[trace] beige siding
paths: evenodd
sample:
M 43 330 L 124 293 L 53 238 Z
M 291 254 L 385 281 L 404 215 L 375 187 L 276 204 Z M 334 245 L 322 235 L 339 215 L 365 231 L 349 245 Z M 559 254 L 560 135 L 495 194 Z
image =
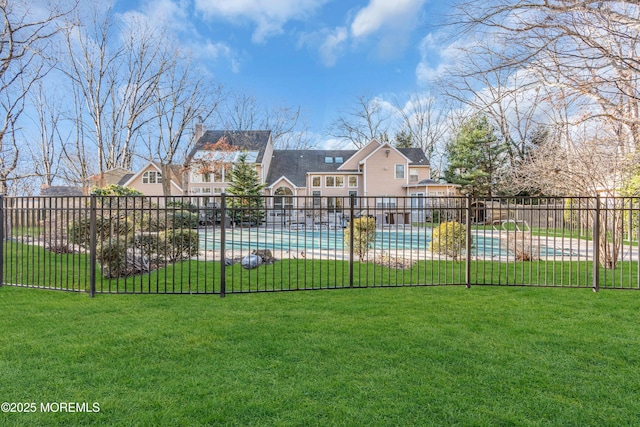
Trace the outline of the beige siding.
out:
M 411 171 L 416 171 L 418 175 L 418 179 L 415 181 L 409 181 L 409 184 L 414 184 L 421 181 L 426 179 L 430 179 L 430 167 L 428 166 L 411 166 L 411 163 L 409 166 L 409 178 L 411 175 Z
M 364 174 L 365 178 L 364 189 L 365 196 L 376 196 L 380 195 L 397 196 L 402 196 L 406 194 L 405 190 L 402 186 L 408 183 L 408 163 L 405 157 L 395 150 L 390 150 L 388 158 L 384 150 L 379 150 L 366 160 Z M 404 165 L 405 171 L 404 178 L 398 180 L 395 176 L 395 164 L 400 164 Z
M 131 188 L 135 189 L 141 192 L 147 196 L 162 196 L 163 194 L 162 183 L 152 184 L 147 184 L 143 183 L 143 176 L 145 172 L 149 171 L 158 172 L 158 169 L 151 165 L 147 165 L 137 177 L 131 182 L 127 186 Z M 176 186 L 172 184 L 170 187 L 171 191 L 171 195 L 178 196 L 182 194 L 180 190 Z

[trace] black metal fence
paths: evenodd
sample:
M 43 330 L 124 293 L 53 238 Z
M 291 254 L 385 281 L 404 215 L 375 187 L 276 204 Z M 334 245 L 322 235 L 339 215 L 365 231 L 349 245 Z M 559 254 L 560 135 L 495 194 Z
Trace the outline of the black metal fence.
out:
M 339 288 L 447 285 L 540 286 L 621 289 L 640 289 L 640 265 L 638 251 L 640 202 L 631 198 L 489 198 L 413 196 L 409 197 L 305 197 L 283 196 L 253 198 L 224 195 L 209 198 L 128 196 L 46 197 L 0 197 L 0 284 L 95 293 L 161 293 L 218 294 Z

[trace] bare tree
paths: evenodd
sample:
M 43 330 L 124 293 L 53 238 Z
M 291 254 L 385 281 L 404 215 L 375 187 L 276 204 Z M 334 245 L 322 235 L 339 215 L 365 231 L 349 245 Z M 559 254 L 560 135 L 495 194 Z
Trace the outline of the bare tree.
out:
M 85 132 L 84 137 L 90 137 L 96 148 L 99 174 L 116 167 L 130 168 L 142 128 L 154 118 L 150 113 L 160 78 L 167 66 L 165 51 L 167 45 L 160 42 L 160 28 L 141 18 L 130 18 L 125 22 L 117 20 L 111 9 L 103 10 L 95 3 L 88 26 L 82 23 L 88 21 L 78 14 L 66 34 L 66 45 L 69 61 L 60 65 L 60 69 L 69 79 L 85 105 L 82 115 L 78 116 L 76 126 L 91 129 L 90 133 Z
M 630 181 L 630 174 L 638 163 L 637 156 L 629 156 L 621 152 L 617 146 L 619 125 L 616 121 L 594 128 L 591 123 L 579 127 L 571 126 L 567 129 L 557 129 L 530 158 L 529 162 L 523 164 L 515 173 L 513 183 L 520 186 L 538 188 L 546 194 L 572 197 L 579 196 L 591 196 L 584 203 L 589 210 L 582 210 L 577 213 L 581 218 L 579 222 L 592 229 L 596 221 L 595 194 L 604 197 L 598 218 L 599 232 L 600 263 L 605 268 L 615 268 L 617 264 L 622 247 L 624 225 L 623 198 L 616 197 L 625 194 L 625 188 Z
M 446 119 L 447 111 L 442 109 L 442 105 L 437 103 L 435 98 L 428 94 L 416 94 L 412 95 L 404 105 L 396 105 L 402 120 L 400 133 L 403 132 L 410 137 L 412 146 L 419 148 L 424 151 L 427 158 L 431 161 L 437 147 L 445 138 L 448 130 Z
M 619 126 L 617 146 L 628 153 L 635 152 L 640 144 L 639 87 L 640 60 L 637 54 L 640 43 L 640 5 L 634 0 L 587 2 L 579 0 L 526 0 L 515 2 L 508 0 L 496 0 L 482 3 L 467 1 L 460 1 L 456 21 L 462 33 L 479 35 L 482 39 L 468 48 L 468 56 L 475 56 L 480 67 L 469 71 L 469 76 L 478 72 L 527 69 L 541 85 L 557 90 L 555 96 L 571 97 L 573 103 L 582 109 L 583 114 L 573 118 L 592 121 L 617 122 Z
M 40 181 L 42 187 L 46 187 L 51 186 L 57 177 L 60 164 L 60 149 L 65 142 L 61 136 L 62 128 L 62 112 L 60 103 L 57 96 L 46 89 L 42 81 L 38 81 L 30 98 L 35 110 L 34 126 L 37 130 L 37 134 L 30 138 L 32 143 L 27 146 L 31 158 L 34 170 Z
M 60 178 L 69 183 L 81 186 L 84 194 L 89 194 L 89 177 L 97 172 L 97 165 L 95 151 L 92 151 L 87 145 L 85 126 L 83 119 L 84 101 L 80 88 L 72 84 L 71 88 L 72 104 L 72 110 L 68 112 L 67 120 L 74 124 L 71 128 L 71 132 L 67 142 L 61 144 L 61 167 L 59 172 Z
M 149 160 L 155 160 L 159 162 L 163 177 L 163 194 L 167 196 L 171 195 L 170 180 L 172 173 L 171 166 L 183 159 L 195 142 L 194 135 L 188 132 L 194 122 L 203 123 L 213 115 L 222 99 L 222 87 L 211 84 L 186 57 L 177 52 L 172 60 L 167 62 L 167 66 L 156 89 L 154 101 L 154 127 L 149 133 L 147 144 L 149 151 Z
M 313 144 L 309 136 L 306 124 L 301 122 L 301 112 L 299 107 L 277 106 L 270 108 L 266 105 L 261 103 L 253 96 L 240 92 L 231 92 L 218 110 L 218 118 L 224 129 L 240 131 L 247 130 L 271 130 L 274 144 L 278 149 L 301 149 L 312 148 Z
M 34 11 L 27 1 L 12 1 L 2 0 L 0 4 L 0 18 L 4 22 L 0 35 L 0 194 L 6 194 L 8 184 L 12 181 L 22 178 L 24 174 L 15 174 L 21 155 L 22 139 L 20 119 L 25 110 L 25 104 L 28 95 L 34 86 L 49 70 L 45 62 L 43 54 L 51 41 L 60 29 L 57 21 L 69 11 L 50 4 L 43 14 L 42 8 Z
M 353 145 L 357 148 L 361 148 L 374 139 L 383 139 L 388 138 L 387 133 L 389 129 L 389 121 L 391 117 L 391 113 L 385 110 L 383 103 L 379 98 L 373 98 L 367 95 L 360 95 L 356 99 L 353 105 L 347 110 L 342 112 L 338 118 L 331 124 L 328 132 L 330 136 L 343 140 Z

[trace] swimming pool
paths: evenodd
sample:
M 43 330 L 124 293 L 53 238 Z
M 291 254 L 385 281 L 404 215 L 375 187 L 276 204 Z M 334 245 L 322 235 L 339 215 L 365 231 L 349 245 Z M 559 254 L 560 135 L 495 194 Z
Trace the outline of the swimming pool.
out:
M 298 230 L 261 228 L 238 228 L 226 230 L 225 250 L 241 251 L 260 248 L 275 251 L 283 250 L 297 252 L 307 250 L 330 250 L 341 251 L 346 249 L 344 242 L 342 229 L 329 230 L 310 229 Z M 411 228 L 409 229 L 382 229 L 376 231 L 376 238 L 373 249 L 391 252 L 416 251 L 427 252 L 432 236 L 432 230 L 428 228 Z M 474 233 L 472 237 L 473 242 L 472 255 L 486 257 L 503 257 L 508 255 L 505 245 L 496 237 Z M 220 250 L 220 234 L 219 230 L 200 231 L 200 247 L 206 250 Z M 565 255 L 562 251 L 540 246 L 540 255 L 544 256 Z

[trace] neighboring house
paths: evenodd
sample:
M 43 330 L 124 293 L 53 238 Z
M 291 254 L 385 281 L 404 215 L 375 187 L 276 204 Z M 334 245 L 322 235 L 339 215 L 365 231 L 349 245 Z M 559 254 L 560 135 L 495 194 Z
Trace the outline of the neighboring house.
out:
M 128 174 L 123 177 L 119 183 L 122 186 L 133 188 L 148 196 L 163 196 L 163 188 L 162 183 L 165 178 L 162 174 L 160 164 L 153 162 L 149 162 L 137 172 L 133 174 Z M 182 182 L 182 174 L 183 166 L 177 165 L 170 165 L 170 190 L 172 196 L 182 196 L 184 193 Z
M 116 168 L 112 169 L 106 171 L 101 174 L 97 174 L 93 175 L 88 178 L 89 184 L 89 188 L 93 188 L 96 187 L 100 188 L 112 184 L 121 184 L 124 178 L 128 176 L 132 176 L 134 172 L 121 167 Z
M 189 166 L 188 183 L 184 186 L 176 185 L 176 190 L 181 187 L 195 201 L 203 205 L 213 203 L 229 185 L 231 164 L 238 161 L 241 154 L 246 155 L 246 161 L 252 163 L 262 182 L 266 184 L 265 195 L 272 196 L 267 203 L 271 208 L 284 210 L 315 206 L 321 203 L 330 210 L 338 211 L 347 208 L 351 194 L 361 199 L 356 200 L 358 211 L 371 207 L 379 209 L 396 210 L 384 220 L 389 223 L 408 223 L 410 213 L 418 208 L 426 208 L 426 197 L 459 195 L 457 185 L 439 182 L 431 179 L 429 162 L 423 151 L 418 148 L 397 148 L 388 143 L 381 143 L 375 140 L 358 150 L 275 150 L 270 131 L 207 131 L 202 133 L 201 128 L 197 128 L 198 138 L 195 146 L 186 159 Z M 153 173 L 155 164 L 151 163 L 125 183 L 149 195 L 161 194 L 161 191 L 152 192 L 151 187 L 142 185 L 140 180 L 144 173 Z M 397 198 L 411 197 L 411 206 L 398 206 Z

